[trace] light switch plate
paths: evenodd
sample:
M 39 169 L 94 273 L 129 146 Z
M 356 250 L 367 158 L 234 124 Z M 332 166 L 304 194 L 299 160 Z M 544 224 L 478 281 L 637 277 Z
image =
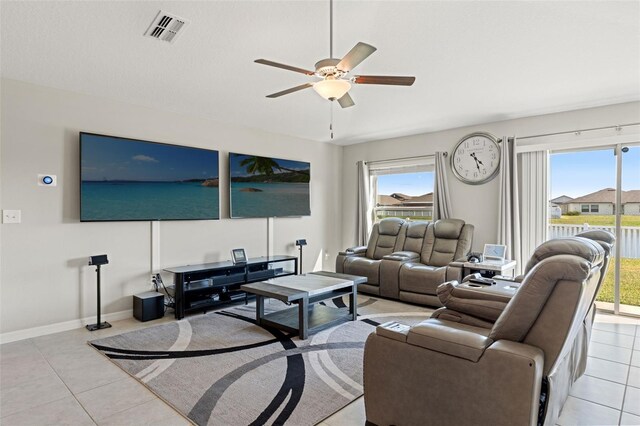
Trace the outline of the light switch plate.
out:
M 2 213 L 2 222 L 5 224 L 17 223 L 21 223 L 21 210 L 3 210 Z

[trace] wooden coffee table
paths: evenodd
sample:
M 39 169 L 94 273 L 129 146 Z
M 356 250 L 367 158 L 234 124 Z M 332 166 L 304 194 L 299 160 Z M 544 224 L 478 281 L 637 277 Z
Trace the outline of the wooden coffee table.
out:
M 298 333 L 300 339 L 308 338 L 309 333 L 345 320 L 355 321 L 357 317 L 357 285 L 366 282 L 365 277 L 321 271 L 302 275 L 297 275 L 271 279 L 267 281 L 243 285 L 240 287 L 243 291 L 256 296 L 256 320 L 259 325 L 270 326 L 287 331 Z M 264 313 L 264 298 L 273 298 L 289 304 L 294 302 L 297 306 L 267 314 Z M 319 301 L 349 295 L 349 307 L 337 308 L 317 304 Z

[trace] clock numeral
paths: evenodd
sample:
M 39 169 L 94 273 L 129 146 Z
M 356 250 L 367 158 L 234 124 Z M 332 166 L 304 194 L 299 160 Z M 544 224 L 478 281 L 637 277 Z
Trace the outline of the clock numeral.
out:
M 461 162 L 461 157 L 456 157 L 456 162 L 459 163 Z
M 476 178 L 478 177 L 478 172 L 474 172 L 473 177 Z
M 465 150 L 464 152 L 464 149 L 460 149 L 459 152 L 460 154 L 464 154 Z
M 485 169 L 482 170 L 483 175 L 486 175 L 487 174 L 487 170 Z
M 493 160 L 497 159 L 496 158 L 496 154 L 494 153 L 492 153 L 491 158 Z

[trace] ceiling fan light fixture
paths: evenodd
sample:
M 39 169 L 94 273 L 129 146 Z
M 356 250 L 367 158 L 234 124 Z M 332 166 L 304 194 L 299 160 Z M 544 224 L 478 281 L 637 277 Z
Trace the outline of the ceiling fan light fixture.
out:
M 348 80 L 336 79 L 326 79 L 314 83 L 313 88 L 319 95 L 328 100 L 335 100 L 339 99 L 347 93 L 351 89 L 351 85 Z

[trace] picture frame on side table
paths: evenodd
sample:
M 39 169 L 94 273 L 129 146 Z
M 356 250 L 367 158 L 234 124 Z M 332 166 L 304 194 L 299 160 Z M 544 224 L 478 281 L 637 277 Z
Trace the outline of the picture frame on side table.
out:
M 235 264 L 242 264 L 247 262 L 247 257 L 244 249 L 240 248 L 236 249 L 232 249 L 231 252 L 232 262 Z
M 485 244 L 483 254 L 485 259 L 491 260 L 495 260 L 504 261 L 506 256 L 506 249 L 507 249 L 506 245 L 490 244 Z

